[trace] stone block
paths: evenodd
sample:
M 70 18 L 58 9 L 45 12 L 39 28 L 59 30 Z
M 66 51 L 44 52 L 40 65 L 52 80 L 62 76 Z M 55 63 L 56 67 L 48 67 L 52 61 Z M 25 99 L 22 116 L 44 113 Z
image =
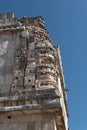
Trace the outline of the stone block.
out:
M 24 83 L 25 87 L 28 86 L 34 86 L 35 84 L 35 77 L 33 76 L 25 76 L 25 85 Z

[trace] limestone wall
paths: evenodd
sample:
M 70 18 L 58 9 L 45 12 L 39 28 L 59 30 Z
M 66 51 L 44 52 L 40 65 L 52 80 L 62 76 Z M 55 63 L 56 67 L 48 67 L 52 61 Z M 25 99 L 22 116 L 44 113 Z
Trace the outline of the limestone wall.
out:
M 0 119 L 0 130 L 56 130 L 55 123 L 54 115 L 50 114 L 33 114 L 35 115 L 29 114 L 31 115 L 20 115 L 16 116 L 18 115 L 8 116 L 4 116 L 1 118 Z

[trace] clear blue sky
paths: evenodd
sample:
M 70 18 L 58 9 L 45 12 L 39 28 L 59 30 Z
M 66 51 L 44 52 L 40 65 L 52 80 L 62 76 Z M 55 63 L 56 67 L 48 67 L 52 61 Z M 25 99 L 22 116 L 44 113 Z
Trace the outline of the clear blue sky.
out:
M 55 44 L 60 46 L 62 58 L 64 72 L 66 85 L 70 90 L 68 94 L 68 98 L 69 114 L 70 114 L 69 121 L 69 127 L 73 130 L 87 130 L 87 100 L 86 102 L 87 94 L 87 45 L 87 0 L 0 0 L 0 12 L 7 12 L 12 11 L 14 12 L 16 17 L 20 17 L 27 16 L 27 17 L 40 16 L 40 15 L 44 17 L 47 29 L 49 32 L 52 39 L 54 43 Z

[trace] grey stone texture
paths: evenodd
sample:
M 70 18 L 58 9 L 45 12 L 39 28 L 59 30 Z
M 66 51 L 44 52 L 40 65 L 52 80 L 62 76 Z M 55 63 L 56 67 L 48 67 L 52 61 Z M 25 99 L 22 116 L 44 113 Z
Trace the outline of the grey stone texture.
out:
M 1 122 L 3 123 L 0 123 L 0 130 L 54 130 L 55 128 L 55 122 L 54 115 L 52 114 L 32 114 L 28 115 L 22 115 L 20 116 L 16 115 L 4 117 L 3 119 L 3 116 Z
M 59 47 L 53 45 L 53 44 L 45 27 L 44 21 L 42 17 L 29 18 L 25 18 L 25 17 L 19 19 L 14 17 L 14 13 L 3 13 L 5 14 L 0 14 L 0 130 L 68 130 L 67 115 L 68 117 L 66 91 L 63 73 L 62 69 L 62 65 Z

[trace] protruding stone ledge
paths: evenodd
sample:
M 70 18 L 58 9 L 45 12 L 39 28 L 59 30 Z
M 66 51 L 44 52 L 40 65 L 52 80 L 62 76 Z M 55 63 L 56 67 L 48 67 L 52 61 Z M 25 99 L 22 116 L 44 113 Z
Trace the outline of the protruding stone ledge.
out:
M 44 44 L 40 43 L 36 45 L 35 48 L 36 49 L 39 51 L 39 50 L 42 51 L 43 50 L 44 51 L 45 49 L 45 52 L 47 48 L 48 49 L 55 51 L 55 48 L 51 45 L 53 44 L 49 44 L 43 43 Z
M 51 68 L 55 70 L 57 74 L 59 74 L 58 70 L 55 68 L 53 64 L 41 64 L 37 65 L 37 68 Z
M 3 33 L 5 34 L 8 33 L 12 33 L 20 31 L 18 32 L 26 30 L 25 29 L 25 27 L 23 26 L 20 27 L 13 28 L 15 27 L 9 28 L 4 28 L 0 29 L 0 34 L 4 34 Z
M 28 91 L 20 93 L 15 94 L 17 93 L 9 94 L 0 94 L 1 95 L 0 98 L 0 102 L 7 101 L 11 101 L 14 100 L 12 101 L 17 100 L 21 100 L 34 99 L 44 99 L 53 98 L 51 99 L 56 98 L 60 98 L 60 93 L 56 92 L 59 90 L 53 89 L 48 89 L 44 90 L 36 90 Z
M 16 106 L 12 106 L 0 107 L 0 113 L 10 111 L 10 112 L 13 111 L 20 111 L 23 110 L 21 111 L 26 110 L 33 110 L 46 109 L 54 109 L 62 107 L 60 105 L 60 104 L 59 100 L 52 100 L 52 101 L 41 104 L 31 104 Z

